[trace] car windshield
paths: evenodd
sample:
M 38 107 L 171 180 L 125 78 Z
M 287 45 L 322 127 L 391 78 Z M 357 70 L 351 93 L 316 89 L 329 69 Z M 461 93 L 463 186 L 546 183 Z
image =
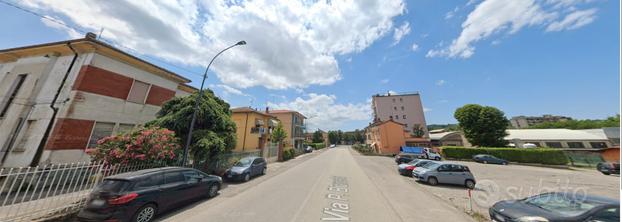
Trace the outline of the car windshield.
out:
M 407 163 L 410 165 L 414 165 L 421 161 L 420 159 L 415 159 L 409 162 Z
M 110 179 L 106 179 L 99 184 L 95 190 L 100 191 L 102 191 L 116 193 L 123 191 L 130 183 L 131 182 L 126 180 Z
M 240 159 L 234 166 L 244 167 L 249 166 L 250 166 L 253 160 L 252 158 L 242 158 L 244 159 Z
M 582 214 L 602 204 L 583 200 L 580 198 L 572 198 L 559 194 L 552 194 L 548 195 L 542 195 L 530 198 L 524 200 L 525 203 L 551 212 L 565 216 L 577 216 Z

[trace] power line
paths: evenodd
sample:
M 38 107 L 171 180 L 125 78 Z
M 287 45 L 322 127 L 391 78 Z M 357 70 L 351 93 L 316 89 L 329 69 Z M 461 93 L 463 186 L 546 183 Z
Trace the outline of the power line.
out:
M 137 50 L 120 44 L 116 44 L 112 41 L 99 36 L 99 40 L 101 41 L 117 47 L 123 48 L 134 53 L 138 57 L 143 57 L 151 59 L 170 66 L 175 68 L 197 76 L 199 77 L 203 77 L 203 74 L 188 69 L 171 63 L 164 60 L 141 53 Z M 38 17 L 42 18 L 60 25 L 71 30 L 73 30 L 84 35 L 89 32 L 85 30 L 78 27 L 69 25 L 63 22 L 56 19 L 36 12 L 19 6 L 4 0 L 0 0 L 0 3 L 13 7 L 17 9 Z

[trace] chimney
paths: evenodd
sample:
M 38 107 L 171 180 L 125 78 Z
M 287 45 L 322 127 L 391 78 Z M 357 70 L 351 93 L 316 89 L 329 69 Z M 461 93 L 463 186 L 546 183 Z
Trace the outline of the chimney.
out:
M 91 32 L 88 32 L 85 37 L 85 38 L 94 40 L 97 39 L 97 35 Z
M 265 109 L 265 113 L 269 113 L 269 107 L 266 107 Z

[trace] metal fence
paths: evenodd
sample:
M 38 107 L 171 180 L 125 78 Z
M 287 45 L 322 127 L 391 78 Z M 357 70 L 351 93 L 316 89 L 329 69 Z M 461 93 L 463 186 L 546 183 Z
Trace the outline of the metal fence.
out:
M 107 165 L 100 162 L 53 164 L 34 167 L 14 168 L 6 168 L 0 169 L 0 221 L 25 221 L 40 220 L 77 211 L 85 204 L 86 198 L 92 189 L 105 177 L 121 173 L 144 169 L 164 166 L 165 164 L 156 163 Z
M 601 162 L 605 162 L 605 161 L 600 154 L 587 152 L 579 152 L 581 153 L 573 152 L 565 152 L 565 153 L 569 160 L 572 166 L 583 167 L 596 167 L 597 164 Z

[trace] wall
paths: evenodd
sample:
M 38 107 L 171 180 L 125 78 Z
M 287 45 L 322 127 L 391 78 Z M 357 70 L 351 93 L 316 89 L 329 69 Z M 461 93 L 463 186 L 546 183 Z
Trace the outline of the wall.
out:
M 284 129 L 287 134 L 288 138 L 284 141 L 284 146 L 285 150 L 293 148 L 294 140 L 292 136 L 292 128 L 293 128 L 292 124 L 293 118 L 292 113 L 270 113 L 270 115 L 275 116 L 282 124 Z
M 374 112 L 381 121 L 385 121 L 393 118 L 393 120 L 399 123 L 406 124 L 406 129 L 411 131 L 414 125 L 418 124 L 423 127 L 426 132 L 425 137 L 429 137 L 422 104 L 421 99 L 419 94 L 410 94 L 408 95 L 377 96 L 372 96 L 372 104 L 374 108 Z M 402 119 L 404 115 L 406 115 L 406 119 Z M 399 118 L 394 118 L 396 114 Z M 404 110 L 400 109 L 403 105 Z M 399 101 L 401 97 L 402 101 Z

